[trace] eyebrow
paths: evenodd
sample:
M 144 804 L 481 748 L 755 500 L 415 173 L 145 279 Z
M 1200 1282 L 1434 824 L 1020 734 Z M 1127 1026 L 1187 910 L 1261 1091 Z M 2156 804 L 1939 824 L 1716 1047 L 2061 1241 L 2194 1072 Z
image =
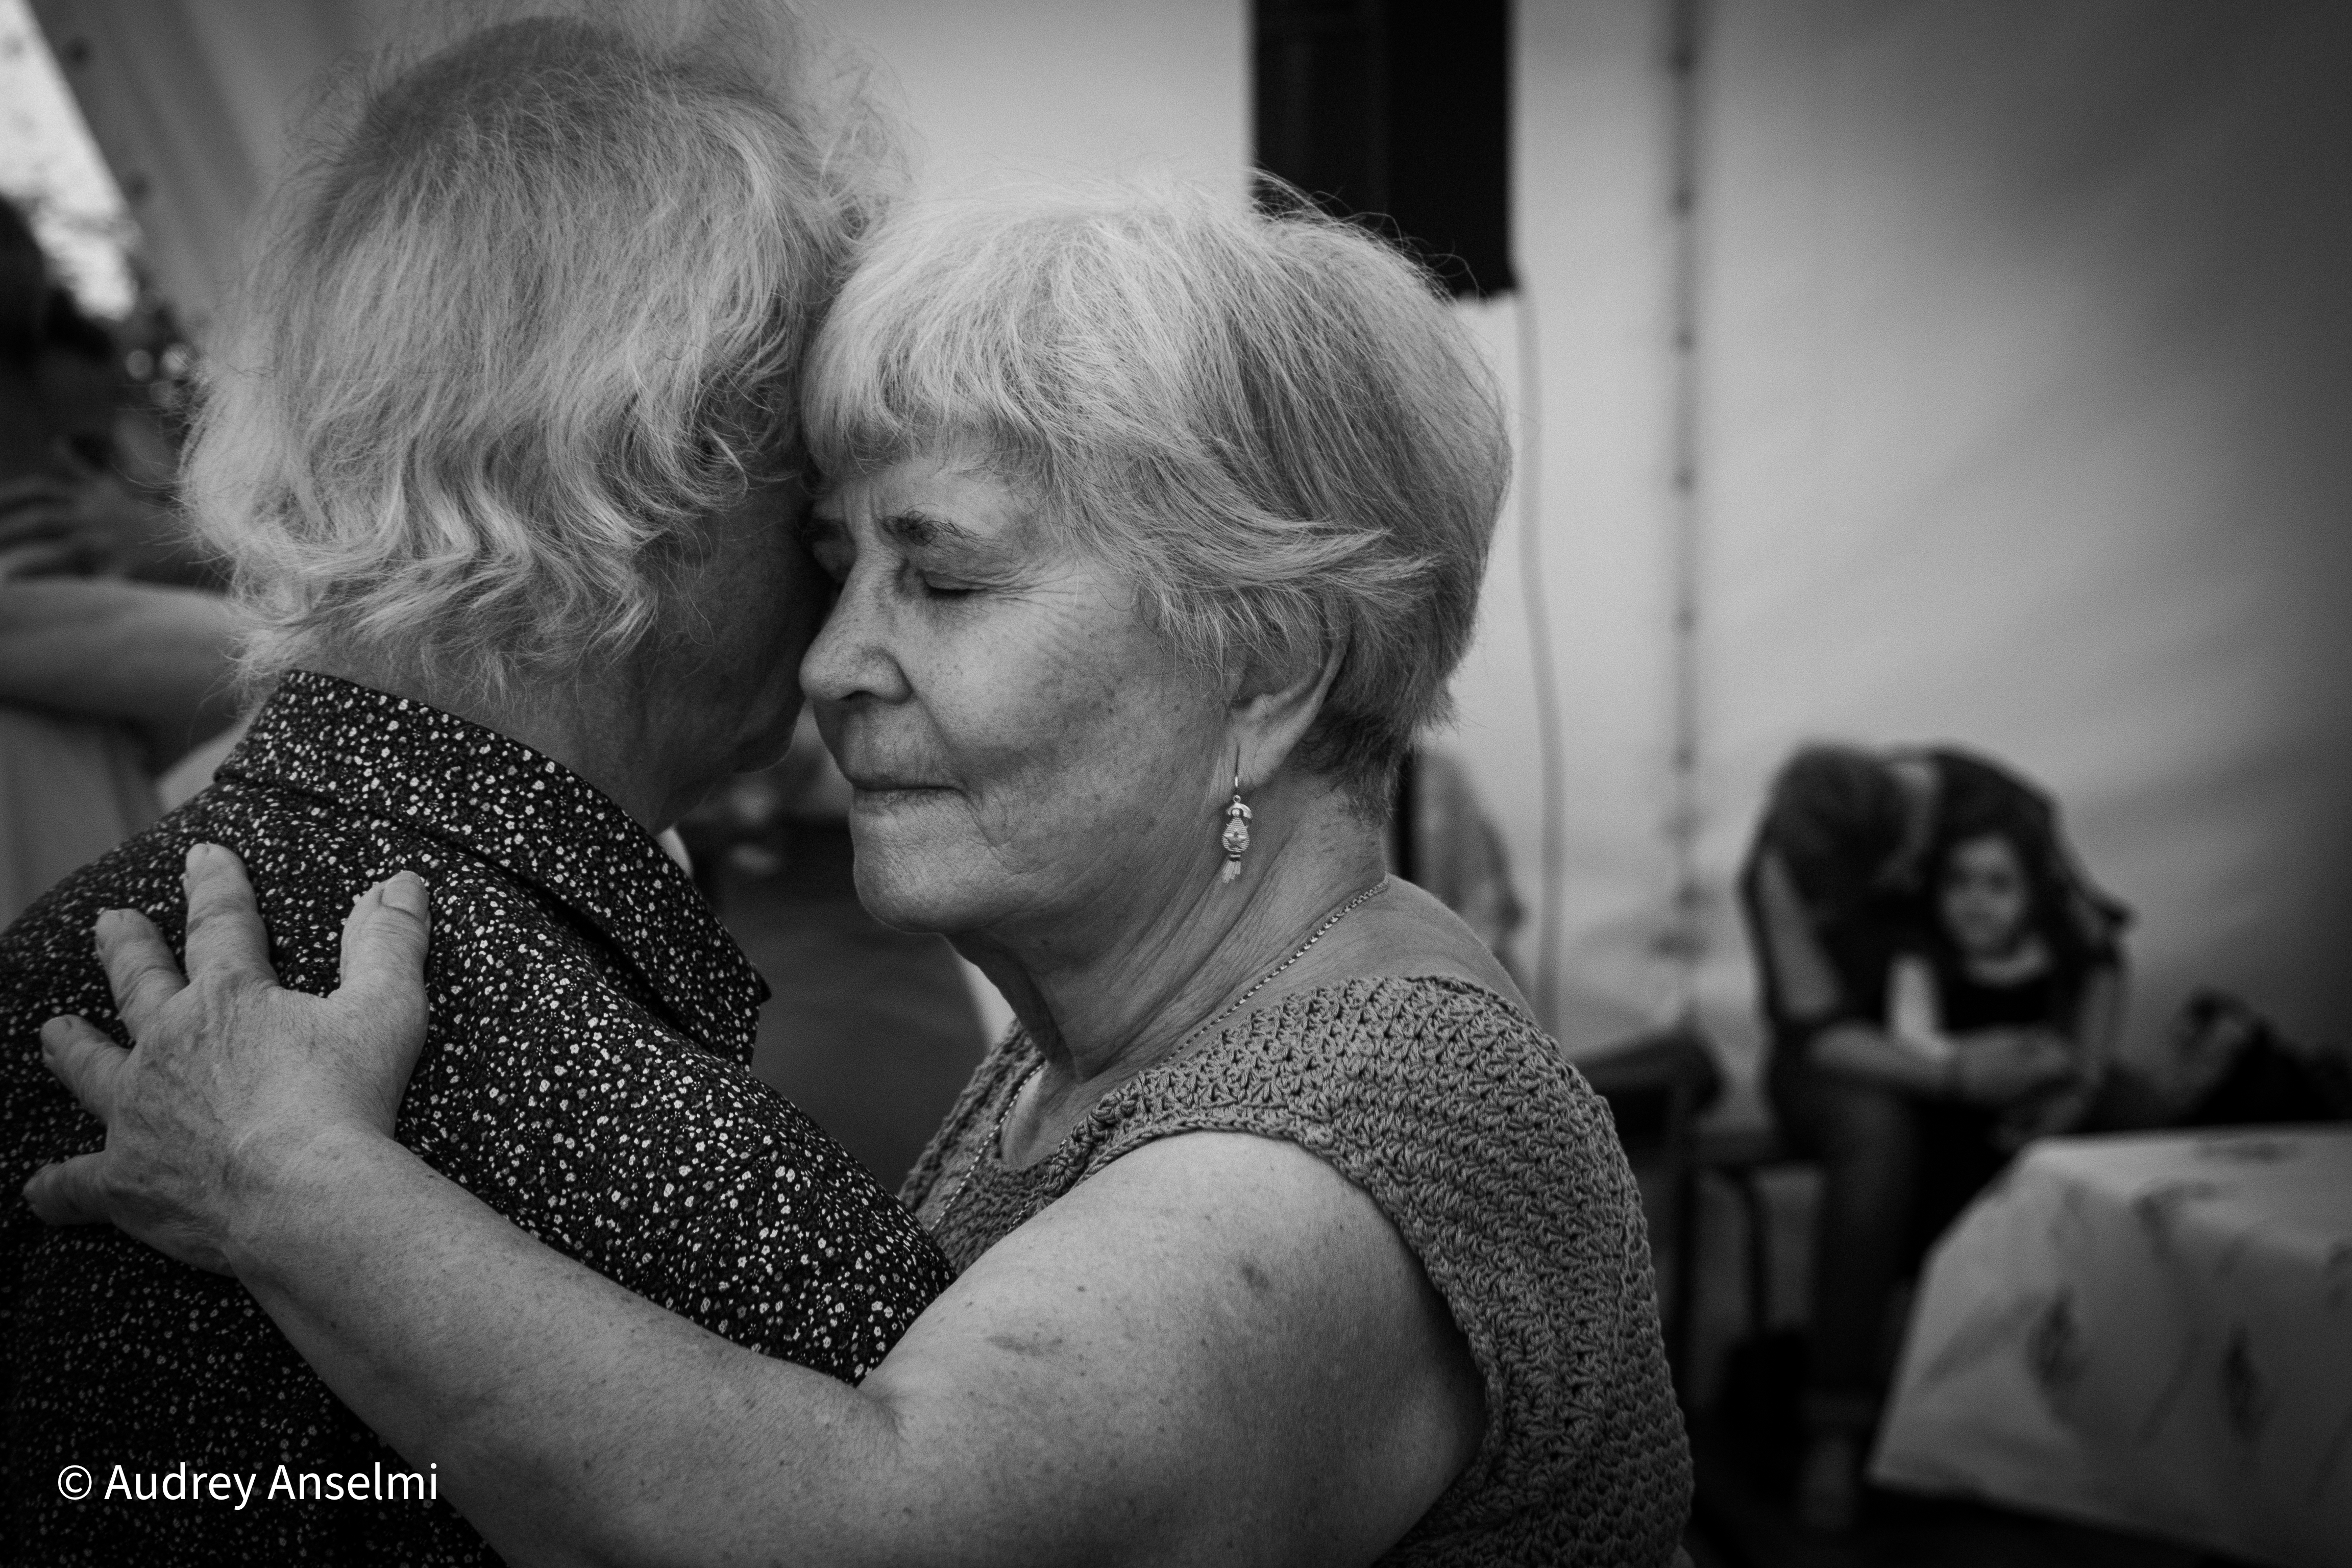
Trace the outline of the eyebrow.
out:
M 903 548 L 915 549 L 973 547 L 983 542 L 981 536 L 957 523 L 927 512 L 911 510 L 881 519 L 878 527 Z

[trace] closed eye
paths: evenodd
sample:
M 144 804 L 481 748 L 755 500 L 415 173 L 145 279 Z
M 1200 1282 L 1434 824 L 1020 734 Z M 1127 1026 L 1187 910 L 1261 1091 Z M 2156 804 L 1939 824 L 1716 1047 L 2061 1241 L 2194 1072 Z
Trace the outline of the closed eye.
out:
M 969 597 L 980 592 L 980 587 L 969 582 L 910 567 L 906 568 L 908 575 L 925 596 L 935 599 L 960 599 Z

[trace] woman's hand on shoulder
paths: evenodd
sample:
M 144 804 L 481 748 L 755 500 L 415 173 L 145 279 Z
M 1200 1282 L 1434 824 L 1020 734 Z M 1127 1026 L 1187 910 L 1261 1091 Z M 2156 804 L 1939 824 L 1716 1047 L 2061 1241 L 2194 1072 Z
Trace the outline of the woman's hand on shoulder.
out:
M 425 997 L 422 974 L 428 937 L 427 895 L 423 881 L 406 871 L 361 895 L 345 924 L 340 989 L 324 998 L 282 989 L 269 962 L 268 938 L 240 861 L 226 847 L 198 844 L 187 855 L 186 974 L 151 921 L 132 910 L 107 911 L 93 933 L 121 1017 L 135 1044 L 128 1051 L 79 1016 L 54 1018 L 42 1027 L 43 1060 L 108 1131 L 105 1148 L 40 1170 L 25 1188 L 29 1206 L 48 1224 L 110 1223 L 179 1260 L 219 1272 L 235 1272 L 236 1235 L 264 1220 L 287 1163 L 346 1132 L 385 1137 L 425 1037 Z
M 1023 1561 L 1369 1563 L 1413 1525 L 1475 1455 L 1485 1426 L 1479 1375 L 1449 1312 L 1401 1236 L 1367 1194 L 1297 1145 L 1242 1134 L 1192 1133 L 1154 1142 L 1119 1159 L 992 1247 L 929 1310 L 862 1388 L 891 1406 L 905 1463 L 940 1459 L 936 1477 L 914 1476 L 896 1495 L 928 1497 L 985 1561 L 989 1545 L 1025 1542 Z

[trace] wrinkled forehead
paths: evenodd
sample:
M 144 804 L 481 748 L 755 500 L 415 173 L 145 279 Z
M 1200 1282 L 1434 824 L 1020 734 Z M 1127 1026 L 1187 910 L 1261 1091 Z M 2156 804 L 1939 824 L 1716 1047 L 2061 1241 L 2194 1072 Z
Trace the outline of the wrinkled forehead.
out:
M 995 452 L 968 441 L 948 441 L 937 446 L 915 447 L 891 460 L 863 466 L 848 473 L 823 476 L 811 513 L 812 525 L 822 531 L 873 527 L 904 548 L 977 548 L 993 555 L 1007 548 L 1024 554 L 1071 549 L 1070 531 L 1056 526 L 1040 489 Z
M 804 384 L 803 416 L 807 456 L 814 469 L 814 492 L 821 500 L 851 483 L 871 479 L 887 471 L 935 466 L 945 472 L 986 478 L 1041 499 L 1055 493 L 1056 470 L 1065 466 L 1031 410 L 1009 411 L 990 390 L 928 378 L 885 378 L 857 372 L 826 375 L 827 359 L 821 355 Z
M 968 492 L 977 487 L 1003 491 L 1024 514 L 1045 511 L 1045 490 L 1031 468 L 1003 450 L 968 435 L 945 434 L 934 440 L 897 442 L 875 448 L 853 463 L 819 467 L 813 477 L 812 495 L 816 510 L 829 517 L 841 517 L 853 495 L 862 504 L 901 504 L 919 491 L 950 488 Z

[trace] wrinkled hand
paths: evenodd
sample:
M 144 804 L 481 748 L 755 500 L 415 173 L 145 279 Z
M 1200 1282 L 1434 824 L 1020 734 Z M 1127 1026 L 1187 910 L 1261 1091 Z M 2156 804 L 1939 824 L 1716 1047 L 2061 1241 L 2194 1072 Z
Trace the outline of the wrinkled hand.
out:
M 356 1129 L 386 1135 L 425 1036 L 425 1000 L 422 975 L 429 930 L 425 884 L 405 870 L 359 898 L 342 929 L 340 988 L 324 998 L 282 989 L 268 961 L 267 935 L 240 862 L 227 848 L 200 844 L 188 852 L 184 885 L 188 905 L 185 978 L 154 925 L 136 911 L 109 910 L 97 922 L 96 943 L 133 1048 L 125 1050 L 80 1017 L 52 1018 L 41 1030 L 45 1064 L 108 1129 L 105 1148 L 40 1170 L 25 1189 L 30 1207 L 50 1225 L 109 1222 L 171 1257 L 217 1272 L 232 1272 L 235 1237 L 266 1220 L 278 1177 L 336 1134 Z
M 2061 1036 L 2046 1029 L 1992 1029 L 1963 1035 L 1956 1042 L 1955 1084 L 1960 1098 L 1977 1105 L 2004 1107 L 2079 1076 L 2082 1068 L 2074 1047 Z

